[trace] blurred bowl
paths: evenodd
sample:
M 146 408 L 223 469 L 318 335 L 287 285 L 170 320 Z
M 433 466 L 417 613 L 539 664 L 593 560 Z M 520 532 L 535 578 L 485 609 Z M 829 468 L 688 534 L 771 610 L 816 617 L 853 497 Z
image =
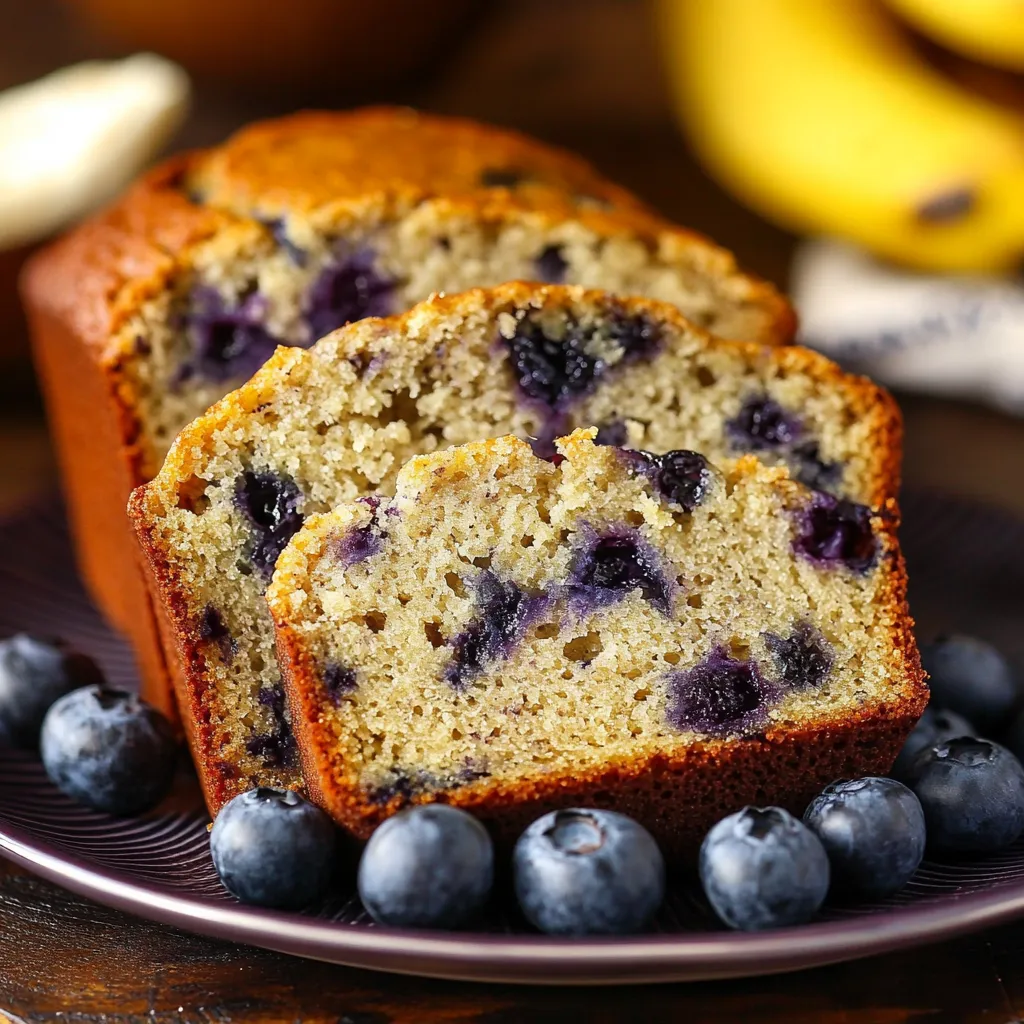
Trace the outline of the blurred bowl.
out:
M 261 92 L 295 91 L 326 86 L 350 92 L 366 92 L 414 74 L 443 52 L 443 44 L 472 6 L 471 0 L 292 0 L 174 0 L 154 3 L 137 0 L 66 0 L 94 29 L 127 47 L 156 51 L 182 64 L 198 77 Z

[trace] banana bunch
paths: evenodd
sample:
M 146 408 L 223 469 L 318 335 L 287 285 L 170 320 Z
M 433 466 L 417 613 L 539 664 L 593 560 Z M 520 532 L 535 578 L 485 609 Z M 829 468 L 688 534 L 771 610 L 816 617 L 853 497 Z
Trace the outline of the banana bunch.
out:
M 1024 116 L 962 91 L 923 62 L 874 0 L 657 0 L 672 85 L 685 129 L 699 157 L 720 181 L 761 213 L 794 230 L 844 236 L 889 259 L 916 267 L 947 271 L 1002 271 L 1019 269 L 1024 259 Z M 967 36 L 966 23 L 973 25 L 970 50 L 1002 53 L 1003 63 L 1024 63 L 1024 2 L 1020 0 L 888 0 L 924 29 Z

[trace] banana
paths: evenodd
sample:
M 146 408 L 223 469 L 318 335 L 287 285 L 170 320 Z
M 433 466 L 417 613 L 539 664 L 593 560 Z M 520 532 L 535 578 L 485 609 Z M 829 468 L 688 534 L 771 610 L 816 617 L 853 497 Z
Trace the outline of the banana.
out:
M 995 271 L 1017 269 L 1024 256 L 1024 121 L 1010 112 L 960 91 L 922 63 L 878 10 L 864 0 L 659 0 L 660 29 L 683 125 L 697 153 L 712 173 L 751 206 L 790 229 L 843 236 L 895 261 L 934 270 Z
M 983 62 L 1018 71 L 1024 70 L 1024 0 L 886 0 L 889 6 L 914 27 L 946 47 Z

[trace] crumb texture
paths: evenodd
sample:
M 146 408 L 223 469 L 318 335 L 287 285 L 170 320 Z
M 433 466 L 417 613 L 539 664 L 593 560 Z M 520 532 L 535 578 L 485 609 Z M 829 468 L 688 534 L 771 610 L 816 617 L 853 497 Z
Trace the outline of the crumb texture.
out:
M 268 597 L 282 639 L 292 706 L 301 709 L 298 737 L 329 811 L 358 832 L 384 808 L 472 789 L 483 803 L 489 790 L 523 788 L 557 777 L 572 786 L 616 764 L 651 765 L 658 757 L 684 761 L 688 748 L 816 729 L 822 738 L 863 716 L 898 717 L 921 701 L 920 671 L 906 649 L 908 628 L 900 581 L 891 566 L 896 543 L 882 516 L 871 517 L 858 540 L 876 550 L 871 563 L 811 560 L 798 547 L 814 494 L 748 456 L 724 471 L 708 465 L 705 492 L 690 511 L 665 497 L 634 453 L 596 445 L 583 430 L 556 445 L 563 458 L 554 466 L 511 437 L 414 458 L 400 473 L 394 498 L 350 503 L 308 521 L 281 558 Z M 830 527 L 844 552 L 859 552 L 835 516 Z M 357 536 L 360 558 L 348 555 Z
M 632 456 L 637 479 L 671 509 L 698 508 L 714 477 L 704 459 L 725 470 L 751 450 L 766 465 L 786 466 L 799 477 L 807 465 L 795 442 L 813 445 L 819 459 L 836 468 L 814 512 L 828 522 L 831 508 L 883 507 L 898 487 L 899 424 L 890 398 L 864 379 L 847 376 L 822 357 L 798 348 L 767 347 L 715 339 L 690 323 L 669 305 L 569 287 L 514 284 L 426 301 L 401 317 L 360 321 L 305 350 L 280 350 L 257 376 L 182 432 L 157 479 L 135 493 L 130 509 L 186 667 L 182 701 L 193 723 L 194 750 L 212 807 L 255 784 L 301 784 L 264 596 L 277 556 L 307 518 L 361 497 L 365 520 L 339 543 L 339 565 L 362 566 L 382 544 L 381 502 L 393 493 L 397 473 L 411 457 L 507 433 L 530 439 L 537 453 L 557 462 L 553 439 L 577 427 L 599 427 L 597 438 L 655 454 Z M 493 649 L 518 650 L 525 624 L 546 621 L 533 592 L 506 589 L 519 578 L 496 575 L 492 583 L 468 577 L 462 582 L 460 661 L 447 669 L 457 684 L 469 686 Z M 666 614 L 680 598 L 678 582 L 643 536 L 635 565 L 626 558 L 630 535 L 604 537 L 565 568 L 574 582 L 564 598 L 572 608 L 606 600 L 601 581 L 622 571 L 637 583 L 647 606 Z M 786 444 L 767 445 L 734 425 L 754 399 L 782 407 L 789 421 Z M 824 561 L 844 557 L 847 540 L 820 536 L 805 523 L 806 545 Z M 507 635 L 490 633 L 491 607 L 508 611 Z M 440 650 L 453 638 L 454 619 L 439 626 Z M 338 665 L 338 687 L 344 690 L 350 665 Z M 851 531 L 870 512 L 849 513 Z M 601 665 L 614 663 L 615 653 L 594 653 Z M 481 610 L 475 622 L 466 613 L 471 604 Z M 577 646 L 587 658 L 586 631 Z

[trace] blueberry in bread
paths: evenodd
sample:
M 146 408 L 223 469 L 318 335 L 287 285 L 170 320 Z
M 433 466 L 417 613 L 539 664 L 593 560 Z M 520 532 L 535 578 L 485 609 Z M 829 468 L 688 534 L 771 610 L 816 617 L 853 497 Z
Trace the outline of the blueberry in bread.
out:
M 928 698 L 904 600 L 904 573 L 892 527 L 893 503 L 851 522 L 834 499 L 824 515 L 817 494 L 748 455 L 722 470 L 703 460 L 704 483 L 698 500 L 682 502 L 659 486 L 647 455 L 592 443 L 593 429 L 556 442 L 558 464 L 539 459 L 525 442 L 509 436 L 415 457 L 399 472 L 394 497 L 352 501 L 309 519 L 282 554 L 268 592 L 292 719 L 310 793 L 336 820 L 360 837 L 408 803 L 439 800 L 462 807 L 512 833 L 549 807 L 596 806 L 631 814 L 671 849 L 690 848 L 717 819 L 753 800 L 799 809 L 834 778 L 885 772 Z
M 509 131 L 392 108 L 344 113 L 307 113 L 251 126 L 213 150 L 176 157 L 141 180 L 123 199 L 33 259 L 22 284 L 84 576 L 105 614 L 133 639 L 150 699 L 166 704 L 166 682 L 154 626 L 123 511 L 129 492 L 156 473 L 177 431 L 257 370 L 279 344 L 305 346 L 350 320 L 400 312 L 435 291 L 455 291 L 520 278 L 561 281 L 653 296 L 676 303 L 693 319 L 724 335 L 767 343 L 789 341 L 794 321 L 788 305 L 771 287 L 739 272 L 730 254 L 692 233 L 665 223 L 578 158 Z
M 287 719 L 264 592 L 278 555 L 306 517 L 362 496 L 369 517 L 409 457 L 505 433 L 533 439 L 538 450 L 550 456 L 554 438 L 579 426 L 599 426 L 635 448 L 661 454 L 642 463 L 644 479 L 681 509 L 698 503 L 706 485 L 702 467 L 677 450 L 699 451 L 721 466 L 753 447 L 761 460 L 790 464 L 797 472 L 827 464 L 836 490 L 813 498 L 806 517 L 840 520 L 854 560 L 866 557 L 858 545 L 866 513 L 860 506 L 881 507 L 896 491 L 900 446 L 898 413 L 887 393 L 807 350 L 719 340 L 691 324 L 671 305 L 566 286 L 513 284 L 428 300 L 400 317 L 363 320 L 323 339 L 310 349 L 280 349 L 254 378 L 182 431 L 157 478 L 134 493 L 130 508 L 174 649 L 176 687 L 209 803 L 214 811 L 235 793 L 259 785 L 299 785 L 299 766 Z M 790 423 L 790 442 L 769 449 L 734 427 L 753 400 L 782 410 Z M 581 602 L 613 565 L 619 555 L 611 541 L 574 567 Z M 357 565 L 378 546 L 382 523 L 370 526 L 349 535 L 339 551 L 339 560 Z M 828 563 L 847 542 L 811 531 L 805 539 L 808 562 Z M 673 587 L 656 573 L 641 580 L 656 605 L 668 606 Z M 517 598 L 498 582 L 485 599 L 499 609 Z M 467 672 L 480 640 L 465 639 Z M 332 685 L 343 691 L 348 684 L 343 666 Z M 814 446 L 814 461 L 797 451 L 797 445 Z

